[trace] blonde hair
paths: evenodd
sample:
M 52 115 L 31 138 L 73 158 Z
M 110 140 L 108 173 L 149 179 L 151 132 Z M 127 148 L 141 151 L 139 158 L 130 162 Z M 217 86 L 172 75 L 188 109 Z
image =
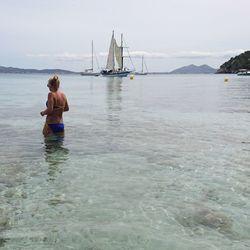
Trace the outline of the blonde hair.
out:
M 56 75 L 55 75 L 49 79 L 48 82 L 51 86 L 55 88 L 56 90 L 59 89 L 60 83 L 59 77 Z

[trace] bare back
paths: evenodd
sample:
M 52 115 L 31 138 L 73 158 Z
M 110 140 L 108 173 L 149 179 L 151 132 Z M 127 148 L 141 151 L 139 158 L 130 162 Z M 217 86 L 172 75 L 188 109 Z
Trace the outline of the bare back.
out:
M 47 114 L 46 122 L 49 124 L 63 123 L 63 112 L 68 110 L 69 109 L 67 99 L 63 92 L 58 91 L 54 92 L 51 91 L 48 96 L 48 109 L 51 109 L 52 111 L 51 113 Z

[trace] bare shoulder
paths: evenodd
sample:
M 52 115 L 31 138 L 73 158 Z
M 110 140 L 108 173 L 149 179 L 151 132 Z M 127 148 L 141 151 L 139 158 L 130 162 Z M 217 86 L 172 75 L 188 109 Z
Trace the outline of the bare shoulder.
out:
M 49 92 L 48 94 L 48 98 L 52 98 L 54 96 L 53 92 Z
M 61 96 L 65 99 L 67 99 L 65 94 L 62 92 L 60 92 Z

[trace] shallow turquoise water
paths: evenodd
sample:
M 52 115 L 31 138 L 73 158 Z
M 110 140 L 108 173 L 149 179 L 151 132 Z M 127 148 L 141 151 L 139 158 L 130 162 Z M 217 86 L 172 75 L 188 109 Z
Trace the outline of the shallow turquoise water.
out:
M 182 249 L 196 250 L 200 249 L 241 250 L 250 248 L 250 186 L 249 182 L 250 170 L 250 78 L 230 75 L 228 83 L 224 83 L 224 75 L 194 75 L 136 76 L 134 80 L 97 77 L 61 76 L 62 89 L 68 96 L 71 111 L 65 113 L 66 135 L 63 141 L 44 141 L 41 132 L 45 120 L 38 114 L 44 108 L 47 95 L 46 83 L 49 75 L 2 75 L 0 77 L 0 163 L 0 249 L 94 249 L 99 250 L 114 249 Z

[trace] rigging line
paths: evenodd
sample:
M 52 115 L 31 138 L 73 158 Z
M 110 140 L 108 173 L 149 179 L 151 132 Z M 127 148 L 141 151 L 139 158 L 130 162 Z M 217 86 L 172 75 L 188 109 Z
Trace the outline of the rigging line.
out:
M 133 63 L 132 59 L 129 52 L 126 42 L 124 39 L 123 37 L 123 39 L 125 46 L 124 48 L 128 49 L 127 50 L 128 56 L 132 65 L 133 69 L 133 71 L 135 71 L 135 67 Z
M 144 58 L 144 63 L 147 73 L 148 71 L 147 65 L 145 61 L 145 56 Z

